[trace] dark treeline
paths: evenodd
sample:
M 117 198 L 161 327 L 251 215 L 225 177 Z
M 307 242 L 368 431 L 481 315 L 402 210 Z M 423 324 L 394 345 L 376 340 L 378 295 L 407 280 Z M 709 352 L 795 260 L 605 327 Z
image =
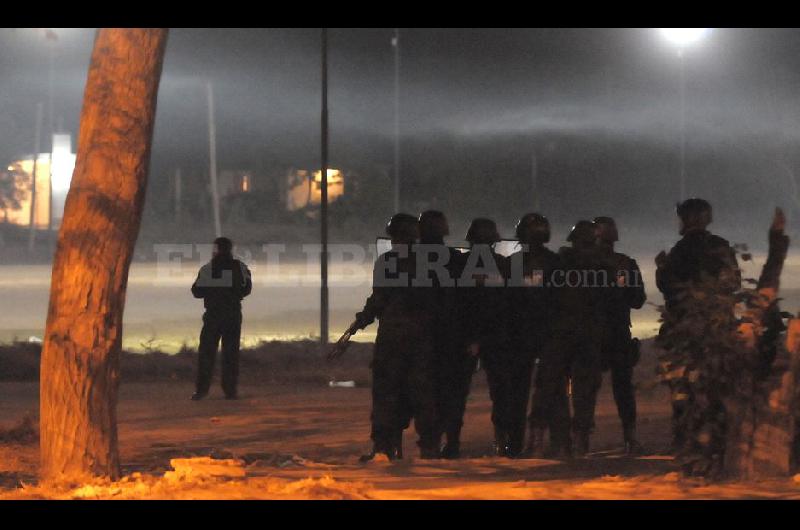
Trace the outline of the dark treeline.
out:
M 432 207 L 449 213 L 455 239 L 461 238 L 470 218 L 482 215 L 496 219 L 502 233 L 510 235 L 515 219 L 534 208 L 533 163 L 535 156 L 540 210 L 552 219 L 555 239 L 559 241 L 576 219 L 605 215 L 617 217 L 626 240 L 638 246 L 657 248 L 674 233 L 674 206 L 678 196 L 679 155 L 677 137 L 654 138 L 598 131 L 577 133 L 469 135 L 431 134 L 403 138 L 401 156 L 402 177 L 401 208 L 414 213 Z M 714 201 L 716 229 L 738 243 L 763 241 L 756 221 L 767 219 L 776 203 L 785 207 L 791 225 L 800 222 L 800 197 L 795 193 L 794 168 L 800 165 L 789 144 L 752 138 L 688 144 L 686 157 L 688 193 Z M 250 244 L 280 240 L 290 242 L 315 241 L 319 227 L 313 211 L 287 212 L 282 184 L 289 167 L 312 168 L 319 164 L 315 144 L 302 145 L 277 139 L 262 151 L 245 153 L 222 147 L 219 167 L 253 170 L 256 179 L 264 179 L 259 191 L 222 201 L 223 221 L 230 229 L 239 230 Z M 333 135 L 330 164 L 348 172 L 345 197 L 331 205 L 332 237 L 339 241 L 368 241 L 380 233 L 392 210 L 392 143 L 389 138 L 343 133 Z M 144 241 L 206 239 L 211 217 L 206 156 L 190 158 L 156 148 L 143 235 Z M 172 175 L 176 167 L 181 167 L 184 183 L 184 217 L 179 226 L 173 224 Z

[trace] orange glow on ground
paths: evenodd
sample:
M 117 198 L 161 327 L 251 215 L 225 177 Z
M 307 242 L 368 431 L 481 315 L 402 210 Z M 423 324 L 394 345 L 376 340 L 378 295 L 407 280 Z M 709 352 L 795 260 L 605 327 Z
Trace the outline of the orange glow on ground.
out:
M 669 406 L 662 388 L 639 387 L 640 437 L 656 454 L 638 459 L 621 456 L 619 422 L 606 380 L 598 403 L 597 428 L 590 459 L 568 463 L 551 460 L 509 460 L 490 456 L 490 404 L 483 374 L 478 373 L 469 402 L 463 439 L 464 459 L 455 461 L 417 459 L 413 430 L 405 434 L 405 460 L 360 464 L 357 457 L 369 448 L 369 388 L 333 388 L 306 382 L 282 386 L 270 382 L 242 387 L 240 401 L 225 401 L 215 386 L 209 399 L 200 403 L 188 401 L 193 385 L 184 381 L 122 384 L 118 419 L 124 479 L 113 483 L 106 481 L 52 489 L 37 485 L 38 447 L 36 443 L 0 444 L 0 499 L 40 498 L 159 499 L 689 499 L 800 498 L 800 484 L 794 477 L 711 485 L 680 477 L 664 449 L 669 439 Z M 34 383 L 0 383 L 0 429 L 9 427 L 37 408 L 38 385 Z M 652 367 L 644 365 L 637 377 L 643 382 Z

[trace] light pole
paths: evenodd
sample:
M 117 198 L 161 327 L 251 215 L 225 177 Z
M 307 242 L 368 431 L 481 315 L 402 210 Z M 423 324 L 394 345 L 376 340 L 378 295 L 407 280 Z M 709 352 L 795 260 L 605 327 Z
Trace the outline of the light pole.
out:
M 676 48 L 679 62 L 680 104 L 680 197 L 681 201 L 687 197 L 685 153 L 686 151 L 686 99 L 685 95 L 686 89 L 686 80 L 684 51 L 688 47 L 696 43 L 708 35 L 712 29 L 708 28 L 660 28 L 661 35 Z
M 49 150 L 51 158 L 49 166 L 50 170 L 48 189 L 48 240 L 51 246 L 54 245 L 55 241 L 53 226 L 53 201 L 52 180 L 53 180 L 52 169 L 53 136 L 55 132 L 54 117 L 54 70 L 56 47 L 56 43 L 58 40 L 58 35 L 53 28 L 42 28 L 44 35 L 48 52 L 48 79 L 47 83 L 48 87 L 47 126 L 47 131 L 48 137 L 45 146 L 49 146 Z
M 206 83 L 208 119 L 209 141 L 209 169 L 213 219 L 214 223 L 215 237 L 222 237 L 219 205 L 219 195 L 217 178 L 216 141 L 216 135 L 214 105 L 214 95 L 212 81 Z
M 50 43 L 48 51 L 48 129 L 50 137 L 50 150 L 52 153 L 52 137 L 55 131 L 54 116 L 54 73 L 55 51 L 55 45 Z
M 49 146 L 50 158 L 48 184 L 48 239 L 51 244 L 54 242 L 52 220 L 52 204 L 53 200 L 52 185 L 52 157 L 53 145 L 52 141 L 54 130 L 53 122 L 54 92 L 54 66 L 55 44 L 48 41 L 58 41 L 58 36 L 52 28 L 35 28 L 36 33 L 43 33 L 47 45 L 48 55 L 48 77 L 47 81 L 48 89 L 47 95 L 48 99 L 48 105 L 47 110 L 48 116 L 47 131 L 49 135 L 48 142 L 44 145 Z M 37 112 L 35 150 L 33 157 L 33 166 L 31 196 L 30 229 L 28 243 L 30 252 L 34 249 L 36 230 L 34 220 L 37 194 L 42 194 L 45 190 L 36 190 L 37 163 L 40 147 L 40 140 L 42 124 L 42 113 L 41 104 L 37 104 Z
M 51 246 L 55 244 L 55 239 L 53 229 L 53 191 L 52 187 L 53 173 L 53 156 L 54 146 L 53 137 L 55 132 L 54 123 L 54 72 L 55 50 L 55 44 L 50 44 L 49 49 L 48 84 L 48 125 L 50 152 L 50 175 L 48 181 L 48 193 L 49 197 L 48 202 L 48 241 Z
M 400 73 L 400 51 L 399 28 L 395 28 L 392 40 L 392 44 L 394 49 L 394 184 L 394 213 L 399 212 L 400 208 L 400 127 L 399 121 L 400 109 L 399 83 Z
M 31 193 L 29 225 L 28 249 L 31 253 L 34 249 L 36 232 L 36 217 L 37 203 L 37 165 L 40 149 L 40 143 L 42 119 L 42 104 L 38 103 L 36 107 L 36 114 L 34 148 L 31 175 Z
M 321 35 L 321 131 L 321 199 L 320 205 L 321 229 L 321 262 L 320 325 L 321 345 L 324 349 L 328 345 L 329 335 L 328 260 L 328 160 L 328 41 L 327 28 L 323 28 Z
M 538 212 L 540 208 L 541 201 L 540 200 L 540 193 L 538 179 L 538 164 L 536 150 L 535 145 L 532 150 L 531 159 L 531 176 L 533 195 L 533 206 L 534 210 Z

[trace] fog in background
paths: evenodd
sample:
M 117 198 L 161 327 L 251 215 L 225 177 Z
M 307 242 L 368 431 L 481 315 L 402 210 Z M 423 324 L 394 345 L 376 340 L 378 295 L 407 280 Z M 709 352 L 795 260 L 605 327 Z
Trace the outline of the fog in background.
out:
M 578 218 L 603 214 L 619 216 L 622 226 L 674 229 L 673 208 L 678 195 L 679 65 L 675 51 L 652 29 L 442 29 L 401 29 L 402 207 L 410 211 L 429 205 L 448 207 L 448 214 L 466 223 L 473 215 L 494 215 L 506 229 L 531 205 L 530 158 L 536 152 L 544 212 L 566 228 Z M 208 160 L 205 80 L 215 85 L 219 168 L 250 168 L 257 170 L 319 166 L 320 33 L 318 29 L 176 29 L 171 32 L 163 71 L 152 161 L 149 213 L 155 211 L 176 166 L 205 186 Z M 733 239 L 760 237 L 774 203 L 784 205 L 796 219 L 789 172 L 800 165 L 794 156 L 800 128 L 800 33 L 787 29 L 715 29 L 706 40 L 686 51 L 687 171 L 690 193 L 710 198 L 717 211 L 716 229 Z M 330 38 L 331 165 L 391 176 L 393 119 L 393 54 L 390 29 L 331 29 Z M 35 103 L 47 101 L 48 46 L 55 46 L 54 122 L 75 135 L 94 31 L 89 29 L 59 29 L 56 42 L 31 29 L 4 29 L 0 31 L 0 156 L 6 159 L 31 151 Z
M 673 209 L 679 193 L 680 86 L 678 53 L 653 29 L 401 29 L 401 208 L 412 213 L 434 206 L 450 216 L 453 242 L 461 240 L 472 216 L 495 217 L 504 236 L 512 236 L 515 220 L 533 208 L 532 161 L 536 159 L 541 211 L 553 220 L 553 247 L 560 246 L 575 220 L 608 214 L 618 219 L 622 240 L 619 247 L 649 267 L 657 250 L 673 245 L 678 233 Z M 318 242 L 319 228 L 313 213 L 286 214 L 279 188 L 287 168 L 319 168 L 320 29 L 175 29 L 170 32 L 160 90 L 146 211 L 138 249 L 141 259 L 151 258 L 156 243 L 208 243 L 214 234 L 207 197 L 208 160 L 206 81 L 214 83 L 219 170 L 245 169 L 271 182 L 272 189 L 247 208 L 223 203 L 223 230 L 244 248 L 279 242 L 295 244 Z M 800 165 L 800 31 L 789 29 L 719 29 L 686 51 L 686 169 L 689 194 L 709 199 L 715 207 L 714 231 L 731 240 L 764 250 L 771 211 L 777 204 L 787 211 L 791 234 L 800 224 L 800 200 L 793 177 Z M 392 29 L 329 29 L 330 165 L 355 174 L 346 184 L 345 198 L 331 205 L 332 241 L 371 242 L 392 213 L 394 74 Z M 1 29 L 0 38 L 0 158 L 4 163 L 32 151 L 35 105 L 48 102 L 48 53 L 54 53 L 53 127 L 77 135 L 80 106 L 94 35 L 94 29 L 56 29 L 57 41 L 33 29 Z M 171 209 L 172 177 L 180 166 L 189 204 L 181 222 L 175 222 Z M 367 289 L 332 294 L 333 305 L 352 298 L 334 324 L 343 326 Z M 297 332 L 314 331 L 316 295 L 311 289 L 302 309 L 308 320 Z M 45 305 L 47 276 L 45 268 L 35 274 L 41 292 L 31 311 Z M 26 270 L 15 270 L 1 289 L 16 289 Z M 17 305 L 25 306 L 25 295 L 15 290 Z M 187 294 L 176 284 L 175 299 Z M 130 299 L 138 297 L 134 281 Z M 138 313 L 126 311 L 126 322 Z

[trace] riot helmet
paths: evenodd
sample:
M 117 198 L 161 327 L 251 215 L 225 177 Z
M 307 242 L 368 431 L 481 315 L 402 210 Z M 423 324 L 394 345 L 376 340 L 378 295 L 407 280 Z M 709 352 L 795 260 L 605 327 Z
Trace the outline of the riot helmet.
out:
M 449 235 L 449 225 L 446 217 L 443 212 L 435 210 L 427 210 L 420 214 L 418 220 L 419 224 L 420 240 L 423 243 L 441 243 L 445 237 Z
M 493 220 L 486 218 L 477 218 L 472 221 L 466 235 L 466 240 L 471 244 L 494 244 L 501 240 L 496 224 Z
M 419 238 L 419 223 L 415 217 L 406 213 L 397 213 L 391 217 L 386 226 L 386 233 L 391 239 L 393 243 L 413 244 Z
M 594 244 L 596 239 L 596 232 L 595 225 L 593 222 L 586 220 L 579 220 L 572 228 L 566 240 L 577 246 L 584 246 Z
M 597 237 L 598 240 L 604 243 L 613 243 L 619 240 L 618 231 L 615 221 L 613 218 L 606 216 L 599 216 L 594 218 L 594 223 L 596 227 Z
M 516 237 L 520 243 L 539 245 L 549 242 L 550 238 L 550 225 L 549 221 L 545 216 L 538 213 L 527 213 L 518 222 L 515 229 Z

